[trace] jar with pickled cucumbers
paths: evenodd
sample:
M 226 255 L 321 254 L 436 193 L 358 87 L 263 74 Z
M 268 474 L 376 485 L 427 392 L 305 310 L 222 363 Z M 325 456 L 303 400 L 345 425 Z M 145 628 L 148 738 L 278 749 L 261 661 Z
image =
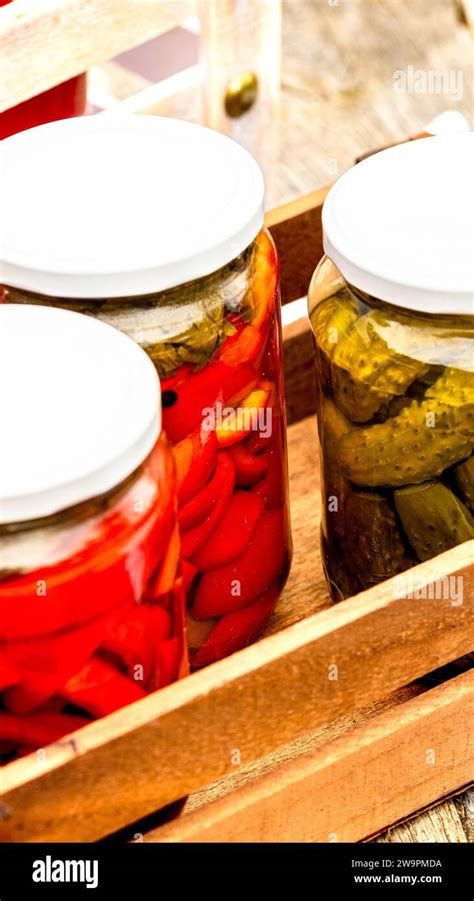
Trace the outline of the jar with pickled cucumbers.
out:
M 87 76 L 84 72 L 50 89 L 0 113 L 0 140 L 19 132 L 54 120 L 82 115 L 86 108 Z M 0 7 L 11 5 L 14 0 L 0 0 Z
M 278 262 L 273 241 L 263 226 L 263 179 L 257 164 L 244 149 L 223 135 L 183 121 L 136 116 L 115 119 L 104 117 L 58 123 L 9 139 L 2 150 L 8 175 L 6 232 L 2 281 L 4 302 L 63 306 L 116 327 L 139 343 L 154 363 L 161 380 L 163 425 L 175 457 L 191 666 L 199 668 L 241 648 L 258 637 L 272 613 L 288 574 L 291 552 L 288 505 L 285 412 L 283 396 Z M 78 170 L 70 181 L 68 174 L 76 159 Z M 46 168 L 50 178 L 39 177 Z
M 5 430 L 0 451 L 0 764 L 55 742 L 84 725 L 141 698 L 188 673 L 184 601 L 176 511 L 176 488 L 173 458 L 161 429 L 159 380 L 146 355 L 132 341 L 108 326 L 71 312 L 38 306 L 0 306 L 0 380 L 9 389 L 1 393 L 0 410 Z
M 322 499 L 322 549 L 326 578 L 333 598 L 339 601 L 474 537 L 474 324 L 472 250 L 474 246 L 473 209 L 467 186 L 472 178 L 474 134 L 428 138 L 376 154 L 345 174 L 329 192 L 323 210 L 323 241 L 326 254 L 315 271 L 308 295 L 310 320 L 314 338 Z

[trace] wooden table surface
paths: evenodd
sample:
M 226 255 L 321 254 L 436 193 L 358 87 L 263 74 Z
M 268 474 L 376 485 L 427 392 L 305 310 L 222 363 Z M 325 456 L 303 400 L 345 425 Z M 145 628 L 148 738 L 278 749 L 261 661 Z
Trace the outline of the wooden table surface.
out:
M 335 0 L 335 5 L 329 0 L 283 0 L 283 84 L 281 161 L 278 183 L 278 202 L 282 203 L 330 182 L 349 167 L 360 153 L 418 133 L 433 117 L 447 109 L 455 109 L 465 115 L 472 129 L 474 122 L 472 33 L 462 20 L 460 5 L 454 0 Z M 395 93 L 394 84 L 398 70 L 407 71 L 408 67 L 426 72 L 448 70 L 462 95 L 458 100 L 443 93 Z
M 270 207 L 279 205 L 334 181 L 362 153 L 418 133 L 436 115 L 448 109 L 460 111 L 474 127 L 472 34 L 465 19 L 461 0 L 283 0 L 282 96 L 278 162 L 273 171 L 265 173 Z M 474 791 L 470 790 L 458 797 L 450 799 L 389 830 L 375 840 L 379 842 L 469 842 L 474 840 Z M 448 72 L 457 89 L 453 97 L 443 91 L 398 93 L 393 89 L 397 71 L 407 72 L 410 66 L 412 72 Z M 199 91 L 191 91 L 168 102 L 153 111 L 197 121 L 201 119 Z M 146 84 L 129 74 L 124 78 L 113 63 L 101 72 L 110 76 L 111 86 L 123 97 Z

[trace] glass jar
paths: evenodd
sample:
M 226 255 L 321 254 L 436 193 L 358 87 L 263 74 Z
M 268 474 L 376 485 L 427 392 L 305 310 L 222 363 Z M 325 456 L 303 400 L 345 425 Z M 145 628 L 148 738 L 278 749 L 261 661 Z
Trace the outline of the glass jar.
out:
M 176 512 L 175 476 L 172 456 L 160 428 L 158 379 L 145 354 L 115 330 L 73 313 L 29 306 L 5 307 L 0 307 L 0 333 L 2 384 L 9 383 L 9 398 L 2 401 L 2 420 L 12 424 L 1 453 L 0 558 L 0 758 L 3 762 L 51 743 L 94 719 L 112 712 L 179 678 L 187 672 L 183 594 Z M 103 354 L 109 359 L 106 375 L 102 367 Z M 87 351 L 87 372 L 81 363 Z
M 161 381 L 164 430 L 173 448 L 178 480 L 178 518 L 182 541 L 183 573 L 188 605 L 188 635 L 192 667 L 201 667 L 245 646 L 259 635 L 272 612 L 288 574 L 291 551 L 288 504 L 285 416 L 282 375 L 280 306 L 276 249 L 263 225 L 263 185 L 259 169 L 247 152 L 226 137 L 189 123 L 136 116 L 110 124 L 61 123 L 63 131 L 90 137 L 91 167 L 81 147 L 83 182 L 93 220 L 110 223 L 111 212 L 104 203 L 108 182 L 119 168 L 125 203 L 118 240 L 128 259 L 114 255 L 113 266 L 122 265 L 124 270 L 90 278 L 83 265 L 95 238 L 90 236 L 71 252 L 77 259 L 68 274 L 24 278 L 10 268 L 4 279 L 4 301 L 69 307 L 116 327 L 140 344 L 154 363 Z M 140 270 L 131 267 L 135 251 L 132 236 L 139 248 Z M 100 195 L 87 186 L 97 178 L 97 165 L 100 172 Z M 111 147 L 117 148 L 112 176 L 108 171 Z M 143 194 L 136 194 L 137 171 L 143 180 Z M 154 187 L 154 172 L 165 173 L 166 185 L 158 176 L 158 187 Z M 45 242 L 52 247 L 57 240 L 49 232 Z M 150 212 L 153 217 L 152 242 L 149 238 Z M 53 191 L 52 205 L 63 201 Z M 155 227 L 155 209 L 161 211 Z
M 327 580 L 333 598 L 339 601 L 474 537 L 474 328 L 471 257 L 474 240 L 473 212 L 461 183 L 468 184 L 472 153 L 472 135 L 454 139 L 431 138 L 378 154 L 345 175 L 330 192 L 322 215 L 326 254 L 315 271 L 309 291 L 309 311 L 314 340 L 317 383 L 317 407 L 322 493 L 322 552 Z M 439 173 L 445 173 L 440 192 Z
M 18 132 L 55 120 L 81 115 L 85 112 L 86 104 L 87 80 L 86 74 L 81 74 L 70 79 L 1 113 L 0 114 L 0 139 L 6 138 Z M 8 5 L 14 0 L 0 0 L 0 7 Z

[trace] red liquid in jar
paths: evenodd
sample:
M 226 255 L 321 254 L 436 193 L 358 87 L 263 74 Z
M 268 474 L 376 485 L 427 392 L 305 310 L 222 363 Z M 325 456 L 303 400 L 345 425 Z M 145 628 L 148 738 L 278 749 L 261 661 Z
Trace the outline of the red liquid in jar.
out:
M 163 425 L 174 449 L 178 478 L 178 517 L 182 540 L 183 572 L 188 601 L 188 631 L 191 666 L 200 668 L 243 647 L 258 637 L 272 612 L 288 574 L 291 551 L 288 512 L 284 402 L 281 369 L 281 331 L 278 313 L 278 264 L 274 245 L 265 230 L 257 238 L 256 266 L 251 287 L 255 300 L 253 318 L 245 321 L 233 313 L 227 316 L 236 329 L 203 368 L 184 365 L 170 378 L 162 379 Z
M 177 679 L 187 672 L 183 591 L 179 552 L 179 536 L 175 520 L 175 489 L 172 458 L 162 437 L 144 464 L 106 508 L 91 515 L 79 515 L 49 533 L 46 523 L 44 543 L 48 559 L 46 565 L 19 574 L 0 573 L 0 751 L 4 761 L 55 741 L 97 717 L 106 715 Z

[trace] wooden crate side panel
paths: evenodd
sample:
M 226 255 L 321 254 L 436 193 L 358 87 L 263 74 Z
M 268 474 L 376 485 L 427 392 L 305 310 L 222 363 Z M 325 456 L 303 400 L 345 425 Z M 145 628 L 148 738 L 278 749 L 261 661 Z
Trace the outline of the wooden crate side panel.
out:
M 91 67 L 175 27 L 187 17 L 195 14 L 196 4 L 193 0 L 97 0 L 16 0 L 12 4 L 0 10 L 0 112 L 13 106 Z
M 73 745 L 54 749 L 40 765 L 33 755 L 3 769 L 3 805 L 0 838 L 28 840 L 94 840 L 210 783 L 234 769 L 233 751 L 238 748 L 245 761 L 256 759 L 312 729 L 382 697 L 435 668 L 468 652 L 472 645 L 472 584 L 470 579 L 471 543 L 454 549 L 412 570 L 417 579 L 430 583 L 448 573 L 464 581 L 464 604 L 453 607 L 449 600 L 396 599 L 393 580 L 309 618 L 134 705 L 74 734 Z
M 474 773 L 474 670 L 464 674 L 375 718 L 352 732 L 307 756 L 287 763 L 274 772 L 183 818 L 150 832 L 145 840 L 160 842 L 354 842 L 368 837 L 468 783 Z
M 316 384 L 312 334 L 308 319 L 300 319 L 285 326 L 283 330 L 283 353 L 287 420 L 289 425 L 299 421 L 316 412 Z M 314 424 L 314 433 L 313 444 L 316 437 L 316 424 Z
M 288 203 L 283 205 L 267 213 L 265 221 L 270 230 L 275 241 L 281 264 L 281 283 L 282 303 L 285 304 L 293 300 L 306 296 L 312 275 L 323 254 L 321 216 L 322 205 L 330 187 L 325 187 Z

